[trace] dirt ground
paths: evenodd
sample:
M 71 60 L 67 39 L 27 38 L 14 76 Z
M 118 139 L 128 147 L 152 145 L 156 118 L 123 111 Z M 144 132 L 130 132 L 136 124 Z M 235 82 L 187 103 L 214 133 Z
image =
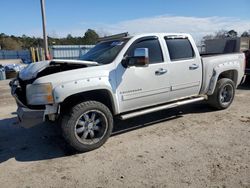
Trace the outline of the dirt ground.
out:
M 234 103 L 228 110 L 220 111 L 213 111 L 203 103 L 199 103 L 151 114 L 125 121 L 116 120 L 114 134 L 102 148 L 90 152 L 79 154 L 69 149 L 60 135 L 60 130 L 57 126 L 50 124 L 43 124 L 28 130 L 19 127 L 15 112 L 16 106 L 9 93 L 6 81 L 0 81 L 0 187 L 25 187 L 122 187 L 228 187 L 236 188 L 237 187 L 250 188 L 250 81 L 238 89 Z

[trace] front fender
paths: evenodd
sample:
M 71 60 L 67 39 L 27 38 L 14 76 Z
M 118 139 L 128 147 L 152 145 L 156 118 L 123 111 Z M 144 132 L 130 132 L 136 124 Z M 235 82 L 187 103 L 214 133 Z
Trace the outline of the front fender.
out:
M 115 82 L 110 79 L 107 77 L 100 77 L 96 78 L 91 78 L 83 79 L 75 81 L 71 81 L 64 83 L 61 84 L 57 86 L 53 89 L 53 94 L 55 102 L 56 103 L 62 103 L 66 98 L 71 96 L 75 94 L 91 91 L 96 90 L 100 90 L 102 89 L 107 90 L 112 98 L 114 108 L 115 112 L 118 112 L 118 103 L 115 96 Z

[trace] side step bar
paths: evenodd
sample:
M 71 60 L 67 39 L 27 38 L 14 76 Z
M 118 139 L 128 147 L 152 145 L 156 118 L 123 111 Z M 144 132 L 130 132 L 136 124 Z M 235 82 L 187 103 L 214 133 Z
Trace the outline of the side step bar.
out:
M 150 113 L 155 112 L 166 109 L 173 108 L 175 107 L 184 105 L 205 100 L 207 98 L 205 97 L 196 97 L 198 98 L 194 98 L 181 101 L 176 102 L 169 104 L 159 106 L 151 108 L 138 111 L 134 112 L 133 112 L 126 114 L 120 116 L 122 120 L 124 120 L 138 116 Z

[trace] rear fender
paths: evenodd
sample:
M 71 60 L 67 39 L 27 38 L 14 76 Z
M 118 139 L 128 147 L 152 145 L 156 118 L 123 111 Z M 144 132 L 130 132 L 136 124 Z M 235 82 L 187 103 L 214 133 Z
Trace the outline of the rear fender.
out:
M 237 78 L 225 77 L 226 78 L 232 79 L 235 83 L 236 87 L 239 83 L 238 76 L 238 71 L 240 68 L 240 66 L 238 62 L 228 62 L 230 63 L 225 63 L 217 65 L 213 70 L 213 76 L 212 76 L 209 84 L 209 88 L 207 93 L 208 95 L 212 95 L 213 94 L 218 80 L 220 76 L 221 75 L 226 72 L 230 71 L 234 71 L 237 75 L 233 77 L 236 77 Z

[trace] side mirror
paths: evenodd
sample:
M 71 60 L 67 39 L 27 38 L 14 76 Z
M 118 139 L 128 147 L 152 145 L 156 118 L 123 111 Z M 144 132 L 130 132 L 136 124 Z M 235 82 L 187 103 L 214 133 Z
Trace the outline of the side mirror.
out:
M 136 66 L 143 67 L 148 66 L 149 62 L 149 52 L 148 48 L 136 48 L 134 51 L 134 56 L 130 57 L 127 57 L 125 61 L 125 63 L 122 63 L 126 66 L 124 67 Z

